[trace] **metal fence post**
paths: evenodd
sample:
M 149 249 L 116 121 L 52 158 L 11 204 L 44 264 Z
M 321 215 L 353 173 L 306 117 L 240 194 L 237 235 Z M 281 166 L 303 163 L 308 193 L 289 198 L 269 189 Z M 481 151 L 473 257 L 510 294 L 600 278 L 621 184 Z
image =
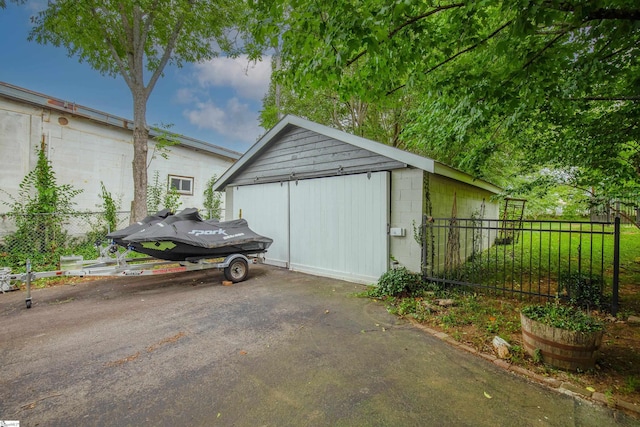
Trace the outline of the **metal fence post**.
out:
M 27 309 L 31 308 L 32 304 L 31 289 L 31 281 L 32 277 L 31 266 L 31 260 L 27 258 L 26 265 L 26 297 L 25 301 Z
M 421 231 L 420 235 L 421 239 L 421 271 L 423 280 L 425 280 L 427 276 L 427 264 L 428 260 L 427 256 L 427 229 L 426 224 L 427 220 L 426 215 L 422 214 Z
M 614 220 L 614 246 L 613 273 L 612 296 L 612 302 L 611 311 L 613 316 L 616 316 L 619 308 L 619 301 L 618 297 L 619 285 L 619 275 L 620 253 L 620 232 L 621 234 L 620 225 L 621 221 L 620 216 L 617 215 Z

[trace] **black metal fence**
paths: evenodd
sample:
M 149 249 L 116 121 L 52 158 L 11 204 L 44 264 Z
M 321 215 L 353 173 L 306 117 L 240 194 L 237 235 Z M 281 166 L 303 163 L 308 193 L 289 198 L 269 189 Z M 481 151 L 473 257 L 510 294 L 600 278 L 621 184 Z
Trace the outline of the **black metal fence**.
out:
M 448 218 L 429 218 L 425 216 L 422 225 L 422 267 L 425 280 L 444 284 L 470 286 L 501 294 L 508 294 L 540 300 L 558 298 L 568 299 L 578 304 L 607 306 L 615 314 L 618 308 L 618 290 L 620 219 L 616 218 L 613 223 L 522 220 L 499 220 Z

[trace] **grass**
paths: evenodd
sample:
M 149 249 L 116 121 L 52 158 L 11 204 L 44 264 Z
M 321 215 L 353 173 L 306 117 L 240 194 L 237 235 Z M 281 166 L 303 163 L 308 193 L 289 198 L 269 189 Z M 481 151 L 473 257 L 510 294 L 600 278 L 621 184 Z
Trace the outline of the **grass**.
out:
M 452 271 L 436 273 L 437 277 L 482 284 L 487 289 L 497 292 L 502 295 L 509 293 L 532 294 L 540 294 L 554 297 L 559 294 L 567 293 L 561 284 L 563 278 L 581 276 L 595 282 L 602 283 L 604 295 L 612 295 L 614 242 L 613 227 L 600 224 L 547 222 L 524 222 L 524 228 L 517 239 L 506 245 L 493 245 L 489 248 L 469 256 L 469 260 Z M 637 295 L 634 284 L 640 284 L 640 230 L 631 226 L 622 226 L 621 231 L 620 258 L 620 295 Z M 633 301 L 630 307 L 637 311 L 640 309 L 640 302 Z

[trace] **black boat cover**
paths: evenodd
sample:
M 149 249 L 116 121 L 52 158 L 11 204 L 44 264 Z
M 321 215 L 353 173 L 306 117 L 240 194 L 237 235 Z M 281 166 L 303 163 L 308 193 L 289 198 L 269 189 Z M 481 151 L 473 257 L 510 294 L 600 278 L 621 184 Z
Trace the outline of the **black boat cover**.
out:
M 173 212 L 168 209 L 159 210 L 155 215 L 150 215 L 138 222 L 132 224 L 120 230 L 109 233 L 106 237 L 113 240 L 117 244 L 121 246 L 126 246 L 126 243 L 122 239 L 127 236 L 144 229 L 149 226 L 157 223 L 165 219 L 169 216 L 173 215 Z
M 168 216 L 163 220 L 126 236 L 121 240 L 136 251 L 162 259 L 173 260 L 183 260 L 191 258 L 198 258 L 224 256 L 236 253 L 247 254 L 265 252 L 274 240 L 257 234 L 250 229 L 246 220 L 242 219 L 223 222 L 216 220 L 202 220 L 196 208 L 188 208 L 174 215 Z

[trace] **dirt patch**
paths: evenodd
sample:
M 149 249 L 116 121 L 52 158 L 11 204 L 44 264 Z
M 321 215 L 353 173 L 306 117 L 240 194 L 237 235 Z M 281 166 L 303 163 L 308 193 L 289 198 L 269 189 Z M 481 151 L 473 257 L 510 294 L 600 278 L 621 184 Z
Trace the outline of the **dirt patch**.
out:
M 147 352 L 151 352 L 155 351 L 162 346 L 168 344 L 177 342 L 180 339 L 186 336 L 186 332 L 181 332 L 175 335 L 164 339 L 146 348 Z

